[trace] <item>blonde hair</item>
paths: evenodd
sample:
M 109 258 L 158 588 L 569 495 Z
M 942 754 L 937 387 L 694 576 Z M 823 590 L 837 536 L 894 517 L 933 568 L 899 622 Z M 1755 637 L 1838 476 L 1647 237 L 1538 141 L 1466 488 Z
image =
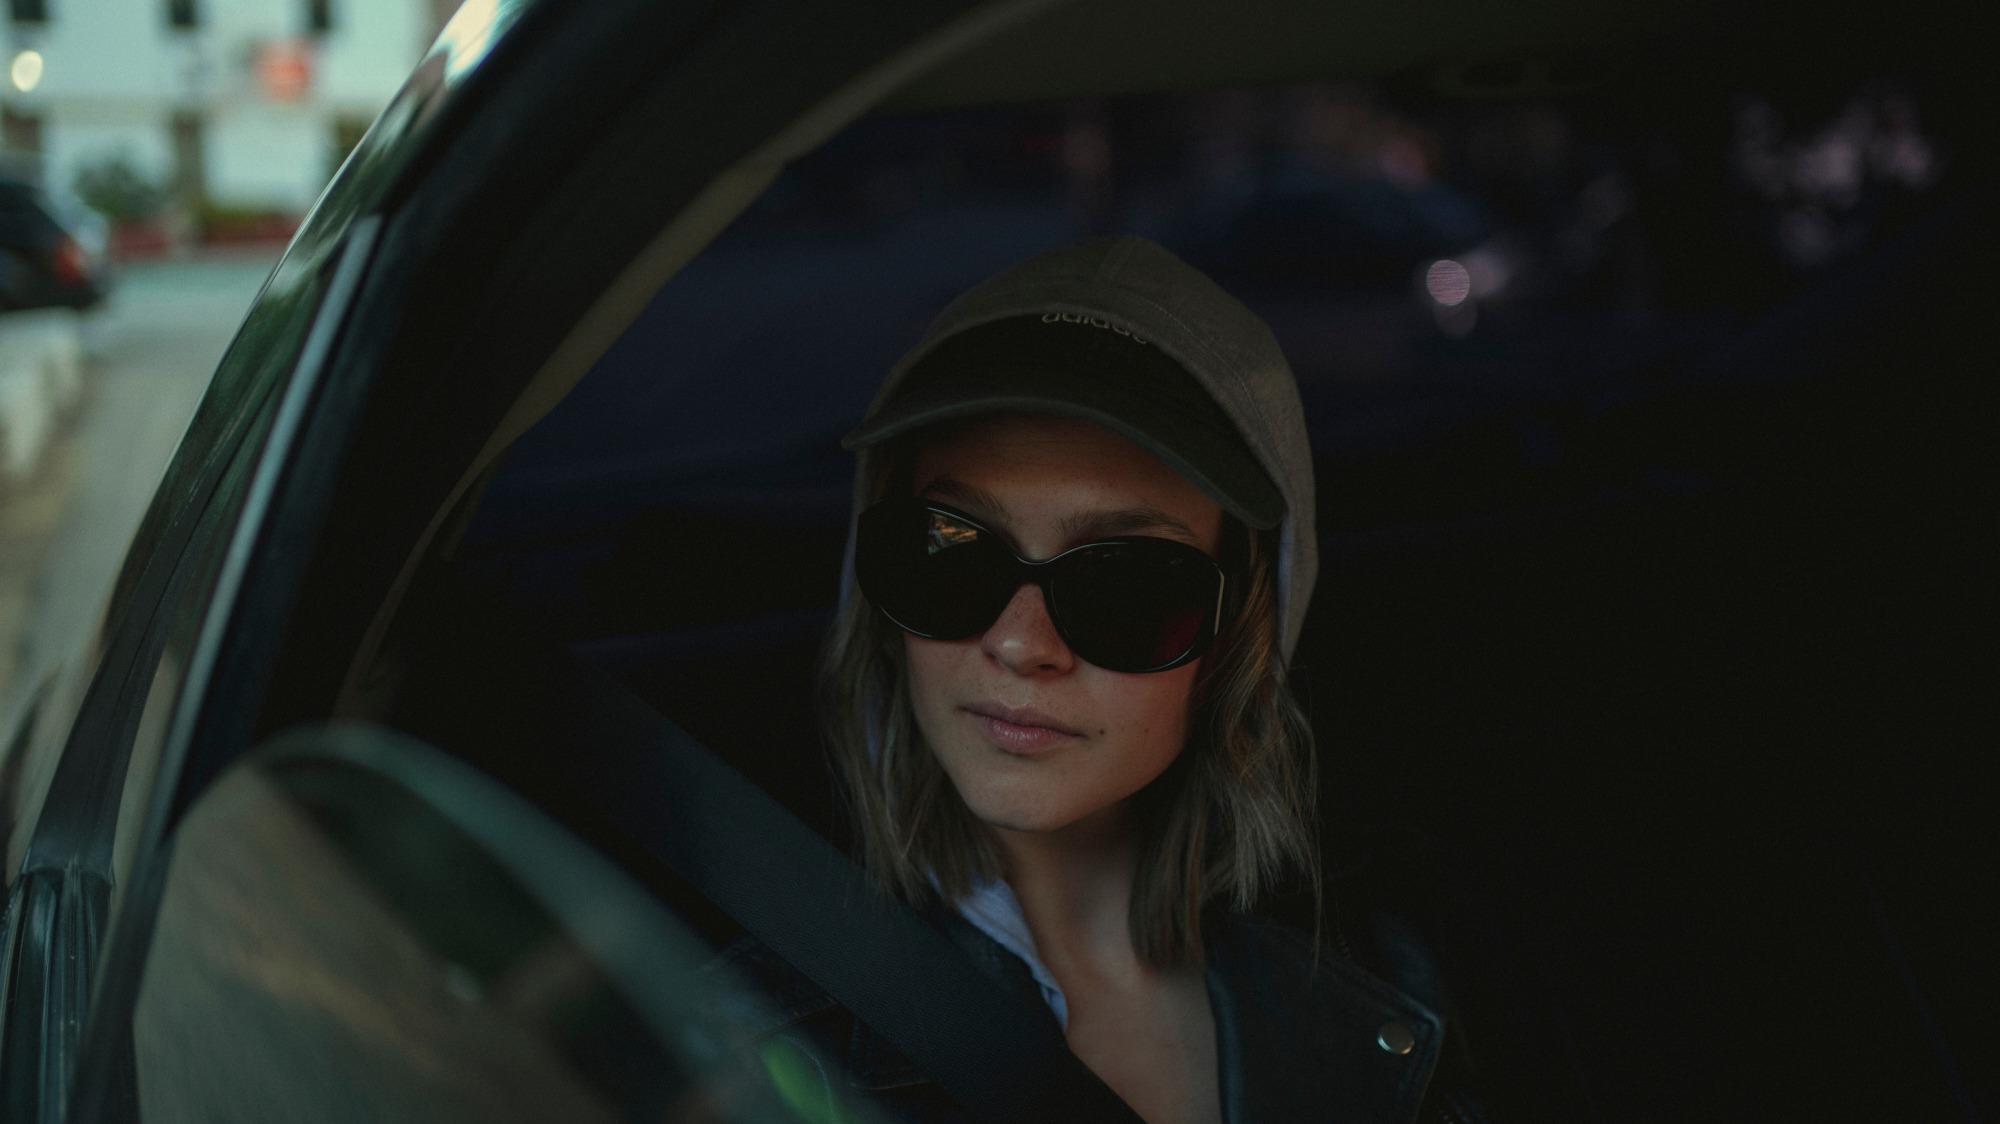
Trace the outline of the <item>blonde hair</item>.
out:
M 1203 912 L 1213 903 L 1246 910 L 1290 869 L 1304 875 L 1318 901 L 1317 849 L 1313 826 L 1315 766 L 1310 729 L 1288 687 L 1279 636 L 1276 556 L 1273 540 L 1233 524 L 1240 546 L 1232 574 L 1241 574 L 1231 616 L 1203 661 L 1192 692 L 1188 743 L 1173 764 L 1137 797 L 1144 837 L 1128 920 L 1135 948 L 1144 960 L 1162 968 L 1200 960 Z M 880 888 L 916 905 L 955 900 L 979 883 L 1004 874 L 996 842 L 963 801 L 917 728 L 906 677 L 904 634 L 852 588 L 822 655 L 819 673 L 822 715 L 861 861 Z

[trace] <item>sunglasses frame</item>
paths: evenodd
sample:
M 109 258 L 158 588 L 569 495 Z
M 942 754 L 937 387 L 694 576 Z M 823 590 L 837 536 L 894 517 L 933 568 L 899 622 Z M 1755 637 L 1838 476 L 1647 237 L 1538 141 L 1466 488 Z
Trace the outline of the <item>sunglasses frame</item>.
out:
M 894 498 L 877 501 L 862 513 L 861 520 L 893 506 L 944 516 L 968 526 L 991 539 L 992 547 L 1009 556 L 1020 579 L 1011 589 L 1017 593 L 1021 585 L 1034 584 L 1042 591 L 1045 610 L 1058 636 L 1075 656 L 1095 666 L 1123 674 L 1150 674 L 1175 669 L 1205 655 L 1221 632 L 1230 582 L 1228 572 L 1221 563 L 1197 547 L 1179 540 L 1143 535 L 1118 536 L 1081 543 L 1040 561 L 1023 558 L 1005 543 L 1004 539 L 980 520 L 954 508 L 928 500 Z M 1074 555 L 1098 547 L 1133 543 L 1160 544 L 1198 554 L 1214 571 L 1216 579 L 1216 599 L 1205 616 L 1204 627 L 1183 652 L 1165 663 L 1137 670 L 1112 669 L 1078 652 L 1069 637 L 1050 586 L 1059 572 L 1051 568 Z M 942 637 L 908 625 L 874 598 L 869 598 L 878 612 L 900 629 L 919 638 L 952 642 L 980 635 L 997 622 L 999 614 L 978 631 L 967 636 Z

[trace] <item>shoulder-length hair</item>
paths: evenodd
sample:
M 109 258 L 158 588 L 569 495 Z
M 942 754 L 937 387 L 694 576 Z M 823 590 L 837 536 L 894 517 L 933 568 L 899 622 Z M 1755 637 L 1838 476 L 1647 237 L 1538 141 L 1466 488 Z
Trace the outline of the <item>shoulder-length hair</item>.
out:
M 1188 743 L 1172 765 L 1137 796 L 1143 839 L 1129 913 L 1130 933 L 1140 957 L 1160 968 L 1195 962 L 1202 956 L 1201 916 L 1211 904 L 1244 910 L 1290 870 L 1302 874 L 1318 899 L 1317 850 L 1314 828 L 1315 766 L 1310 727 L 1289 689 L 1280 645 L 1275 541 L 1227 518 L 1225 561 L 1238 588 L 1229 618 L 1202 662 L 1191 696 Z M 957 900 L 976 884 L 1004 876 L 998 844 L 960 797 L 916 725 L 907 681 L 904 634 L 852 587 L 819 662 L 820 703 L 831 752 L 862 862 L 879 887 L 915 905 Z M 896 474 L 884 472 L 869 491 L 875 498 Z

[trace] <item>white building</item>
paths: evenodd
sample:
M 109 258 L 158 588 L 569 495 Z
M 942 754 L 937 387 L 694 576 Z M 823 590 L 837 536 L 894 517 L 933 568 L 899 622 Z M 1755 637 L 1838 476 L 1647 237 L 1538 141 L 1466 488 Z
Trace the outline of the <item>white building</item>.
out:
M 7 18 L 0 34 L 0 116 L 6 147 L 40 167 L 43 185 L 59 192 L 72 186 L 81 170 L 118 157 L 190 208 L 199 201 L 228 210 L 301 213 L 318 194 L 339 159 L 402 84 L 453 4 L 432 0 L 2 0 Z

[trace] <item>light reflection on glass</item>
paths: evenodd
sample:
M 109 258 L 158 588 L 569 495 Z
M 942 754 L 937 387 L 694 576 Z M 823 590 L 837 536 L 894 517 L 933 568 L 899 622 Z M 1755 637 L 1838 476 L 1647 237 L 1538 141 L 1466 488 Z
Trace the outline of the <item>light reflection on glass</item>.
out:
M 1458 261 L 1445 258 L 1432 264 L 1426 272 L 1425 286 L 1432 299 L 1442 306 L 1454 307 L 1463 303 L 1472 293 L 1472 277 L 1466 266 Z
M 968 545 L 976 541 L 980 531 L 976 528 L 950 519 L 938 513 L 932 513 L 928 537 L 927 553 L 933 554 L 954 546 Z
M 1792 124 L 1764 95 L 1748 91 L 1737 99 L 1730 158 L 1735 179 L 1766 203 L 1770 234 L 1782 256 L 1794 268 L 1811 270 L 1834 262 L 1867 247 L 1885 197 L 1926 191 L 1942 177 L 1946 154 L 1921 128 L 1914 98 L 1890 85 L 1877 82 L 1864 85 L 1834 115 L 1813 125 Z
M 504 33 L 517 19 L 526 6 L 524 0 L 465 0 L 442 30 L 433 51 L 440 49 L 446 51 L 446 81 L 451 81 L 478 63 Z

